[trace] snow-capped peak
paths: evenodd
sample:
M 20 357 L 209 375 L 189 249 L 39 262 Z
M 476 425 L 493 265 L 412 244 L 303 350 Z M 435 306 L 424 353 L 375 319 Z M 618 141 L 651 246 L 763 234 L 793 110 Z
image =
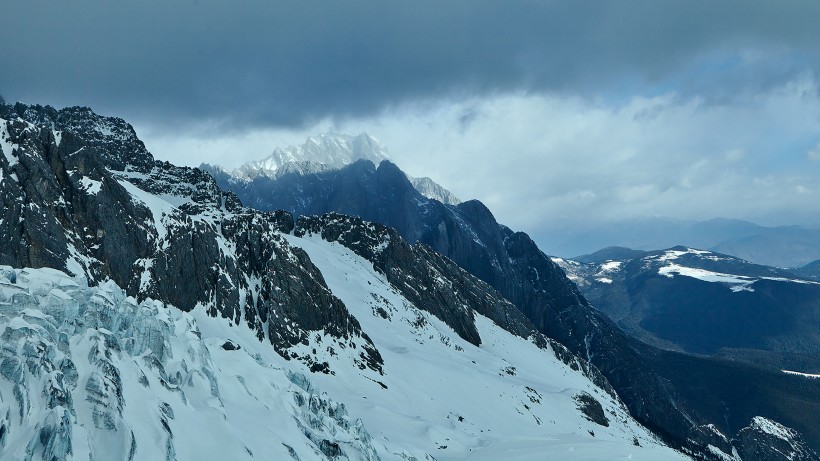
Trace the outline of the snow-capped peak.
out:
M 414 177 L 408 176 L 408 179 L 416 190 L 424 196 L 431 199 L 437 200 L 445 204 L 454 205 L 461 203 L 461 200 L 451 192 L 428 177 Z
M 246 163 L 231 172 L 234 177 L 251 180 L 259 176 L 265 176 L 274 177 L 276 172 L 284 165 L 292 163 L 309 163 L 323 166 L 330 169 L 341 168 L 360 159 L 369 160 L 378 165 L 383 160 L 388 159 L 387 148 L 376 139 L 366 133 L 362 133 L 356 136 L 326 133 L 306 138 L 305 143 L 281 148 L 276 148 L 271 155 L 261 160 Z
M 245 163 L 232 171 L 221 166 L 204 164 L 200 167 L 207 171 L 224 173 L 241 182 L 249 182 L 260 177 L 277 178 L 290 172 L 302 175 L 325 172 L 340 169 L 359 160 L 369 160 L 378 166 L 383 160 L 389 160 L 387 147 L 370 135 L 363 132 L 356 136 L 327 133 L 309 137 L 303 144 L 275 148 L 271 155 L 263 159 Z M 424 196 L 451 205 L 456 205 L 462 202 L 455 195 L 428 177 L 407 177 L 416 190 Z

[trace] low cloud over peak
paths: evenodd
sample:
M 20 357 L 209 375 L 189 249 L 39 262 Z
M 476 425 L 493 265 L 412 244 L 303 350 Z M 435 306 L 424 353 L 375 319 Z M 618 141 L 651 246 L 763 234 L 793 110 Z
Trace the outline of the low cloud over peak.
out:
M 675 87 L 677 93 L 724 101 L 744 88 L 756 91 L 780 85 L 801 72 L 818 70 L 820 3 L 796 0 L 787 6 L 762 1 L 690 2 L 674 5 L 650 1 L 499 2 L 458 0 L 450 2 L 419 1 L 408 4 L 375 1 L 322 3 L 247 1 L 240 4 L 210 0 L 187 2 L 48 2 L 37 0 L 5 4 L 0 26 L 0 60 L 13 71 L 0 75 L 0 88 L 13 99 L 62 105 L 81 104 L 143 120 L 159 119 L 179 125 L 215 119 L 236 130 L 263 126 L 304 127 L 322 119 L 370 116 L 398 105 L 423 99 L 460 98 L 519 91 L 587 96 L 615 100 L 635 94 L 662 94 Z

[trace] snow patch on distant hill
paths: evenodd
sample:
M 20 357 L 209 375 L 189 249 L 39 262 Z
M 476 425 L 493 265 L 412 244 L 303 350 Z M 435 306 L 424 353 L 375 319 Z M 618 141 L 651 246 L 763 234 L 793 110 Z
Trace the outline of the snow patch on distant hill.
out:
M 738 285 L 739 286 L 732 287 L 732 291 L 741 291 L 745 289 L 752 291 L 752 288 L 745 288 L 755 282 L 754 278 L 729 274 L 719 273 L 702 269 L 681 266 L 677 264 L 672 263 L 662 267 L 658 271 L 659 274 L 672 278 L 675 274 L 689 277 L 708 282 L 715 282 L 727 284 Z
M 781 370 L 783 373 L 805 377 L 809 379 L 820 379 L 820 374 L 813 374 L 794 371 L 788 370 Z

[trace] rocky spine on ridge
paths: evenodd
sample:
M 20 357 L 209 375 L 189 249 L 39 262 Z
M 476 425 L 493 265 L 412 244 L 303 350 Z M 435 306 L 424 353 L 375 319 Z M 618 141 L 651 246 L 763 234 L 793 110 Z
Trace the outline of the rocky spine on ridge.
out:
M 310 332 L 322 330 L 342 347 L 359 347 L 357 365 L 381 371 L 381 356 L 342 303 L 330 293 L 320 274 L 301 250 L 291 248 L 279 233 L 292 231 L 294 221 L 288 213 L 263 213 L 244 208 L 233 194 L 222 192 L 206 173 L 153 160 L 128 123 L 116 118 L 102 117 L 84 108 L 63 109 L 17 104 L 0 106 L 0 124 L 3 134 L 0 193 L 3 216 L 0 227 L 0 263 L 16 267 L 50 267 L 87 277 L 92 285 L 110 278 L 137 299 L 155 298 L 187 311 L 201 305 L 211 314 L 246 323 L 262 339 L 267 339 L 282 356 L 301 360 L 327 372 L 326 364 L 317 363 L 309 356 L 296 356 L 288 351 L 292 346 L 307 343 Z
M 385 276 L 392 286 L 416 306 L 431 313 L 447 324 L 463 339 L 477 346 L 482 342 L 474 324 L 474 312 L 487 317 L 502 328 L 515 335 L 530 340 L 540 348 L 550 347 L 558 358 L 575 370 L 580 370 L 599 387 L 614 395 L 614 391 L 603 375 L 585 360 L 580 360 L 562 345 L 542 335 L 519 310 L 490 286 L 423 244 L 408 244 L 395 230 L 380 224 L 366 222 L 359 218 L 333 213 L 324 215 L 298 218 L 294 233 L 296 236 L 317 235 L 328 242 L 338 242 L 373 264 L 374 268 Z

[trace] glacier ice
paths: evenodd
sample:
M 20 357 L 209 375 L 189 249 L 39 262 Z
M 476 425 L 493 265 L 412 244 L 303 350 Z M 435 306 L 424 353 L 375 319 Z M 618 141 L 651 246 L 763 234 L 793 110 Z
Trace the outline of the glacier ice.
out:
M 33 460 L 232 459 L 319 459 L 331 452 L 350 460 L 379 460 L 362 422 L 350 419 L 344 407 L 318 392 L 304 375 L 284 370 L 237 350 L 227 352 L 216 338 L 203 338 L 193 316 L 155 301 L 137 302 L 111 281 L 94 287 L 52 269 L 15 269 L 0 266 L 0 418 L 0 458 Z

